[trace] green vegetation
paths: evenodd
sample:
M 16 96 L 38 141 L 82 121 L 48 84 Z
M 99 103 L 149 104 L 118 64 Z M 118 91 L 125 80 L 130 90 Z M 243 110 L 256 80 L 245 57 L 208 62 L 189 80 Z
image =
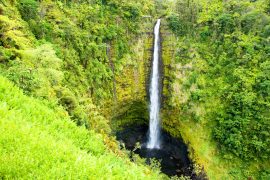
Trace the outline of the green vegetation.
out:
M 164 17 L 161 24 L 162 46 L 162 55 L 164 67 L 163 100 L 162 120 L 164 129 L 174 136 L 181 136 L 189 146 L 191 158 L 203 168 L 209 179 L 270 179 L 270 110 L 270 0 L 221 1 L 213 0 L 139 0 L 135 1 L 121 0 L 41 0 L 0 0 L 0 178 L 49 179 L 63 178 L 82 179 L 160 179 L 159 171 L 144 165 L 139 158 L 130 162 L 125 154 L 119 150 L 117 143 L 111 135 L 116 131 L 128 125 L 148 123 L 147 96 L 147 87 L 151 63 L 154 21 L 158 17 Z
M 118 179 L 162 179 L 167 177 L 158 174 L 160 170 L 146 166 L 140 158 L 133 159 L 131 163 L 127 155 L 119 150 L 118 144 L 113 137 L 109 137 L 111 130 L 109 120 L 114 114 L 113 109 L 127 100 L 133 99 L 141 101 L 145 98 L 144 83 L 137 84 L 135 88 L 127 90 L 128 84 L 134 84 L 135 78 L 137 82 L 145 81 L 147 63 L 141 60 L 148 55 L 144 51 L 144 41 L 149 35 L 143 33 L 147 27 L 152 27 L 151 19 L 143 19 L 143 15 L 151 15 L 153 8 L 153 2 L 144 0 L 135 2 L 109 1 L 87 1 L 83 2 L 71 1 L 51 1 L 19 0 L 15 1 L 1 0 L 0 5 L 0 114 L 1 137 L 0 156 L 1 160 L 0 171 L 0 178 L 47 179 L 70 178 L 95 179 L 99 178 Z M 137 91 L 137 98 L 130 95 Z M 135 55 L 135 51 L 140 51 L 143 46 L 141 53 Z M 122 74 L 126 74 L 126 78 L 121 79 Z M 135 72 L 141 75 L 133 77 Z M 13 82 L 17 87 L 10 83 L 7 79 Z M 139 38 L 138 43 L 135 37 Z M 134 59 L 130 58 L 134 55 Z
M 270 175 L 269 161 L 270 153 L 270 116 L 269 109 L 270 105 L 269 72 L 269 49 L 270 45 L 268 29 L 270 24 L 269 9 L 269 1 L 260 0 L 256 1 L 199 1 L 177 0 L 174 12 L 167 16 L 168 25 L 178 38 L 177 46 L 174 50 L 174 58 L 171 62 L 172 67 L 169 76 L 173 78 L 171 85 L 172 93 L 166 109 L 164 113 L 174 112 L 174 115 L 164 122 L 166 129 L 177 136 L 180 130 L 185 140 L 190 143 L 198 162 L 204 167 L 209 177 L 215 179 L 237 178 L 242 179 L 250 177 L 257 179 L 269 179 Z
M 142 165 L 131 163 L 127 157 L 119 154 L 118 156 L 109 150 L 102 141 L 103 137 L 83 127 L 79 127 L 71 121 L 65 110 L 56 106 L 48 102 L 25 96 L 22 92 L 5 78 L 0 77 L 0 145 L 0 177 L 6 179 L 63 179 L 95 179 L 103 177 L 111 179 L 123 179 L 128 178 L 135 179 L 139 178 L 153 179 L 157 179 L 161 178 L 158 171 L 154 172 Z
M 144 41 L 148 35 L 144 35 L 146 25 L 152 27 L 151 20 L 142 16 L 153 14 L 153 2 L 144 0 L 131 3 L 118 1 L 87 1 L 83 2 L 63 1 L 42 1 L 28 0 L 10 1 L 2 0 L 0 6 L 1 39 L 0 43 L 1 51 L 1 74 L 7 77 L 14 82 L 28 94 L 54 101 L 66 108 L 72 118 L 79 125 L 94 126 L 96 131 L 110 133 L 110 128 L 105 119 L 100 117 L 97 121 L 104 121 L 98 124 L 89 121 L 92 111 L 99 112 L 108 119 L 113 115 L 113 106 L 115 99 L 121 104 L 122 99 L 118 100 L 117 97 L 121 97 L 127 94 L 125 87 L 135 78 L 139 81 L 144 80 L 145 62 L 141 60 L 146 54 L 142 52 L 137 54 L 138 45 L 144 47 Z M 118 79 L 129 70 L 130 75 L 121 82 Z M 145 93 L 144 88 L 139 87 L 139 91 Z M 134 73 L 138 73 L 140 77 L 134 77 Z M 140 85 L 144 87 L 143 81 Z M 130 58 L 134 55 L 134 59 Z

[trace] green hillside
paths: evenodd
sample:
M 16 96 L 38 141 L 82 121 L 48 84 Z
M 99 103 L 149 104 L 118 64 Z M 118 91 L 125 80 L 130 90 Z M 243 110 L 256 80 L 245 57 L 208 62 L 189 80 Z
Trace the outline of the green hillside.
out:
M 148 168 L 138 164 L 131 163 L 127 157 L 112 153 L 104 143 L 102 136 L 97 134 L 82 127 L 77 127 L 75 123 L 71 121 L 69 117 L 65 111 L 46 101 L 41 101 L 34 98 L 25 96 L 22 92 L 5 78 L 0 77 L 0 145 L 0 162 L 0 177 L 4 179 L 98 179 L 102 178 L 109 179 L 162 179 L 158 171 L 155 172 Z

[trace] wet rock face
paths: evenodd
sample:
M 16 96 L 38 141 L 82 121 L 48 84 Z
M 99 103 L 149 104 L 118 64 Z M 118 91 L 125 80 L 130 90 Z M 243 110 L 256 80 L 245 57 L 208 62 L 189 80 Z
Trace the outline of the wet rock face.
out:
M 161 132 L 162 138 L 162 143 L 160 149 L 147 149 L 146 147 L 148 128 L 146 125 L 131 127 L 127 127 L 122 131 L 115 133 L 118 140 L 124 143 L 126 148 L 133 151 L 138 141 L 141 145 L 141 148 L 134 151 L 142 157 L 147 159 L 147 162 L 150 162 L 149 158 L 154 158 L 160 161 L 161 167 L 161 171 L 169 176 L 176 176 L 174 175 L 180 176 L 182 175 L 189 176 L 193 179 L 201 179 L 196 177 L 193 171 L 193 166 L 191 162 L 188 157 L 187 147 L 181 139 L 174 138 L 167 133 L 163 131 Z

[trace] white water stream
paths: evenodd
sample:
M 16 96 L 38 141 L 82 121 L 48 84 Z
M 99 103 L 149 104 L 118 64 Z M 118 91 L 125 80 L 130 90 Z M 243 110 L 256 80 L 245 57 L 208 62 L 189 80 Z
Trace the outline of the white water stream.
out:
M 160 38 L 159 34 L 160 28 L 160 19 L 158 19 L 154 29 L 154 34 L 155 38 L 154 43 L 153 62 L 152 67 L 151 81 L 150 90 L 150 119 L 149 132 L 149 136 L 147 144 L 147 148 L 152 149 L 159 149 L 160 147 L 160 119 L 159 115 L 160 107 L 159 80 L 159 48 Z

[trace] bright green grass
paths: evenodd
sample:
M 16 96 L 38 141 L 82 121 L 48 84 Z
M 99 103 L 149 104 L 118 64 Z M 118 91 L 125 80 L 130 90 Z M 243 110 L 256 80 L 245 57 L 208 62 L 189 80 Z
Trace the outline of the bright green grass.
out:
M 69 118 L 67 114 L 61 108 L 57 108 L 45 101 L 41 101 L 24 95 L 20 90 L 7 80 L 0 76 L 0 171 L 0 179 L 89 179 L 161 179 L 159 172 L 153 172 L 148 167 L 132 163 L 126 158 L 117 157 L 117 155 L 110 152 L 102 142 L 102 137 L 81 127 L 77 127 Z

